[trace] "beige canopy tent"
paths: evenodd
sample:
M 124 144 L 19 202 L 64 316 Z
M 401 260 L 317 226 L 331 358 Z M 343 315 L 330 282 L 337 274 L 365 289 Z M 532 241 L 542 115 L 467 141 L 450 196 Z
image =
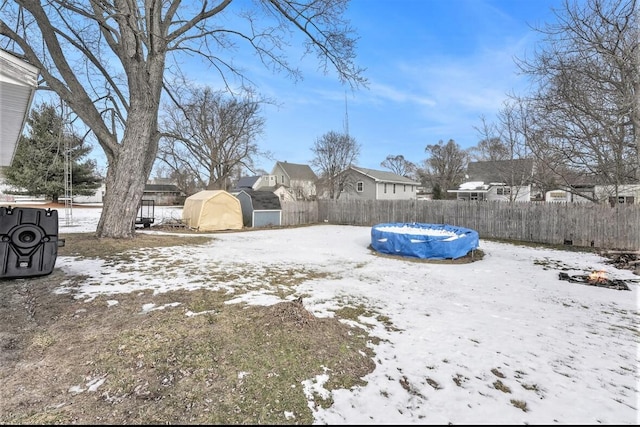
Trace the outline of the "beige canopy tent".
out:
M 204 190 L 186 198 L 184 205 L 182 216 L 183 221 L 187 226 L 195 228 L 201 231 L 237 230 L 243 228 L 243 219 L 240 201 L 234 195 L 222 190 Z

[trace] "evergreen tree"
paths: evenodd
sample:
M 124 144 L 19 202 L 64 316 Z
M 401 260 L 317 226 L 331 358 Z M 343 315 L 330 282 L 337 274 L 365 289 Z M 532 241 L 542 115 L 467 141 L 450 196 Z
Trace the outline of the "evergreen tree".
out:
M 47 104 L 43 104 L 33 109 L 27 122 L 28 136 L 21 136 L 11 165 L 4 172 L 6 183 L 21 190 L 11 192 L 17 194 L 26 194 L 34 196 L 43 196 L 55 203 L 61 195 L 65 195 L 65 150 L 68 149 L 68 171 L 71 179 L 69 188 L 74 196 L 81 195 L 92 195 L 102 183 L 102 179 L 97 172 L 95 161 L 91 160 L 80 161 L 91 151 L 91 147 L 86 146 L 78 136 L 64 129 L 64 120 L 61 115 L 57 114 L 55 107 Z

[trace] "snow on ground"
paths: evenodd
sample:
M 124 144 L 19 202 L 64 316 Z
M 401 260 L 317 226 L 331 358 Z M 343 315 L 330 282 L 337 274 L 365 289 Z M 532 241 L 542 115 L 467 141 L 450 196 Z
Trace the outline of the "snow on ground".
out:
M 312 394 L 308 394 L 316 424 L 613 424 L 636 425 L 639 421 L 639 319 L 638 278 L 630 271 L 617 269 L 595 254 L 552 250 L 480 240 L 480 249 L 486 254 L 481 261 L 460 265 L 417 262 L 404 258 L 381 257 L 370 250 L 370 227 L 321 224 L 308 227 L 218 233 L 207 246 L 153 249 L 125 266 L 59 256 L 55 266 L 70 274 L 88 276 L 79 288 L 57 290 L 74 293 L 78 299 L 90 299 L 99 294 L 111 295 L 109 304 L 117 304 L 118 293 L 149 288 L 161 293 L 177 288 L 227 289 L 234 297 L 230 303 L 269 304 L 279 302 L 277 289 L 268 279 L 273 270 L 295 270 L 304 280 L 295 291 L 304 297 L 305 307 L 317 316 L 330 316 L 333 310 L 348 305 L 363 305 L 388 318 L 394 328 L 388 328 L 374 316 L 362 316 L 358 324 L 383 341 L 374 347 L 377 369 L 366 377 L 367 385 L 350 390 L 332 390 L 334 404 L 329 408 L 315 407 Z M 101 209 L 74 207 L 70 215 L 60 212 L 60 233 L 95 231 Z M 559 271 L 579 275 L 601 270 L 613 279 L 628 280 L 630 291 L 615 290 L 558 280 Z M 156 207 L 156 224 L 164 218 L 180 218 L 180 208 Z M 305 380 L 305 390 L 323 390 L 324 377 Z M 221 273 L 242 272 L 243 278 L 226 281 L 234 275 Z M 151 228 L 140 232 L 158 233 Z

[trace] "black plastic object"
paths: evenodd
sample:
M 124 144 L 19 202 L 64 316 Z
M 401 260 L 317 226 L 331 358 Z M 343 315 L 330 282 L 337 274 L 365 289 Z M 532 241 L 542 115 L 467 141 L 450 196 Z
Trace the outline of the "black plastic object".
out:
M 53 271 L 57 255 L 57 248 L 64 245 L 64 239 L 58 239 L 58 211 L 49 209 L 0 207 L 0 279 L 9 278 L 19 278 L 48 275 Z

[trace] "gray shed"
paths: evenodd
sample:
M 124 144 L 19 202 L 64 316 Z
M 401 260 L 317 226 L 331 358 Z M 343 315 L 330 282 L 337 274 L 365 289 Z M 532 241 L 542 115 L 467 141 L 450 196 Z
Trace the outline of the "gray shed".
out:
M 256 227 L 277 226 L 281 226 L 281 219 L 282 211 L 279 197 L 271 191 L 259 191 L 243 189 L 236 196 L 239 200 L 241 205 L 244 227 Z

